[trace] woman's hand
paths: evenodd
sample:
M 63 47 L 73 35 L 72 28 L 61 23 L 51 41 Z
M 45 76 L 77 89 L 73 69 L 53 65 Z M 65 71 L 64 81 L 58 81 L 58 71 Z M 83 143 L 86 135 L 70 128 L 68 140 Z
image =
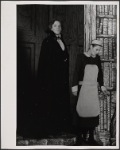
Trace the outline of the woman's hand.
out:
M 105 86 L 101 86 L 101 89 L 103 93 L 107 95 L 108 93 L 108 92 Z
M 75 96 L 77 96 L 77 91 L 71 93 Z
M 76 85 L 71 88 L 72 92 L 73 95 L 76 96 L 77 96 L 78 89 L 78 85 Z

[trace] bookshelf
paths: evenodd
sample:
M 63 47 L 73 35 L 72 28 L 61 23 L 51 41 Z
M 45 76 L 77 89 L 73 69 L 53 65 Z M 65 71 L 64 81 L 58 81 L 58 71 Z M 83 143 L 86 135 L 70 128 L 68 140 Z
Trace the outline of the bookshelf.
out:
M 112 144 L 108 142 L 110 142 L 111 135 L 109 134 L 111 133 L 110 128 L 111 120 L 115 110 L 116 105 L 116 48 L 117 30 L 117 15 L 116 11 L 117 9 L 116 5 L 97 5 L 96 8 L 96 38 L 102 41 L 103 45 L 103 47 L 101 50 L 100 57 L 101 57 L 103 73 L 104 80 L 104 84 L 109 92 L 109 95 L 105 97 L 101 92 L 99 97 L 100 101 L 100 121 L 99 119 L 100 124 L 98 128 L 97 126 L 97 133 L 99 136 L 104 145 L 108 145 Z M 104 135 L 103 137 L 101 136 Z
M 97 15 L 97 17 L 103 18 L 107 17 L 105 18 L 117 18 L 116 15 Z
M 100 38 L 105 38 L 116 37 L 116 35 L 106 35 L 100 34 L 95 37 Z
M 108 145 L 113 145 L 110 143 L 111 139 L 114 141 L 116 140 L 115 137 L 111 137 L 111 133 L 115 132 L 111 130 L 110 126 L 113 119 L 113 113 L 116 117 L 115 113 L 116 105 L 116 74 L 117 70 L 116 66 L 117 58 L 117 50 L 116 46 L 117 36 L 117 5 L 85 5 L 84 8 L 84 35 L 84 51 L 88 51 L 90 47 L 92 40 L 97 39 L 101 40 L 103 44 L 103 46 L 101 49 L 100 54 L 102 65 L 104 80 L 104 85 L 105 85 L 107 89 L 109 94 L 106 96 L 99 90 L 100 110 L 99 125 L 96 129 L 95 132 L 95 136 L 98 141 L 102 141 L 103 145 L 107 146 Z M 116 126 L 114 126 L 113 130 L 116 130 Z

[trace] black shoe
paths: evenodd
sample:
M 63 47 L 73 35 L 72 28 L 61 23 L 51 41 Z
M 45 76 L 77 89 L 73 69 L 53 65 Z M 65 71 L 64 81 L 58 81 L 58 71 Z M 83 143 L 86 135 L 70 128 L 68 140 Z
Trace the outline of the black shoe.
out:
M 95 140 L 93 139 L 88 139 L 87 144 L 91 146 L 103 146 Z
M 76 143 L 75 146 L 81 146 L 83 142 L 81 137 L 77 137 Z

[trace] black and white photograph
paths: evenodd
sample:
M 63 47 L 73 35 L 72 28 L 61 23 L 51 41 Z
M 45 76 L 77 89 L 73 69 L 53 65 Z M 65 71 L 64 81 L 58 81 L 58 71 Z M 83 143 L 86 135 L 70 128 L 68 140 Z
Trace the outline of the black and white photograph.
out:
M 2 1 L 1 4 L 1 85 L 1 148 L 13 148 L 17 149 L 36 148 L 52 148 L 89 149 L 113 149 L 119 148 L 119 1 L 47 1 Z

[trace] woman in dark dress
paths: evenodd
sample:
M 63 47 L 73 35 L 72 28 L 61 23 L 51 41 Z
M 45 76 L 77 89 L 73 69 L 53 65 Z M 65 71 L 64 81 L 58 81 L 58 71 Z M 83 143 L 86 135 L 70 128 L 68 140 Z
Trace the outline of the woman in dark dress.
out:
M 91 49 L 83 54 L 80 54 L 77 59 L 73 82 L 72 91 L 75 96 L 77 96 L 78 93 L 78 99 L 77 103 L 76 110 L 78 117 L 78 122 L 77 126 L 78 130 L 77 131 L 79 135 L 78 136 L 78 141 L 81 141 L 83 137 L 84 141 L 85 140 L 88 132 L 89 132 L 89 136 L 88 143 L 91 145 L 97 145 L 96 141 L 94 139 L 94 131 L 95 127 L 99 124 L 99 114 L 100 110 L 99 109 L 98 90 L 98 82 L 101 89 L 105 94 L 107 92 L 105 87 L 103 85 L 103 73 L 101 67 L 101 62 L 99 54 L 98 56 L 101 47 L 102 45 L 101 41 L 95 40 L 93 41 L 92 42 Z M 80 87 L 80 91 L 78 90 L 79 88 L 77 87 Z
M 47 30 L 48 36 L 44 39 L 42 43 L 39 61 L 38 70 L 38 78 L 37 82 L 38 86 L 38 99 L 36 103 L 36 114 L 38 129 L 38 130 L 41 135 L 47 134 L 45 135 L 54 134 L 58 134 L 62 132 L 67 132 L 69 128 L 70 124 L 70 109 L 69 88 L 69 58 L 65 43 L 64 42 L 61 33 L 61 25 L 60 21 L 56 20 L 54 20 L 50 23 L 49 28 L 49 30 Z

